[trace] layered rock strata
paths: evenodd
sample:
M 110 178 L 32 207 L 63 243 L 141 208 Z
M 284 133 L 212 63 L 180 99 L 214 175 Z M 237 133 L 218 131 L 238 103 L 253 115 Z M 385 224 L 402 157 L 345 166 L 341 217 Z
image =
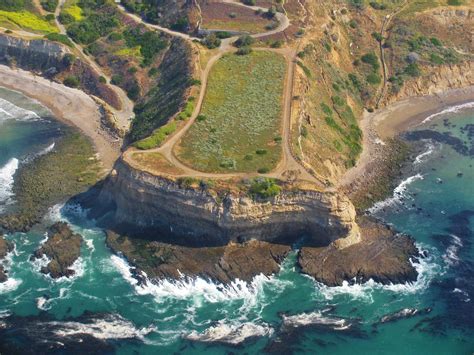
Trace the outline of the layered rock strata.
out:
M 274 198 L 262 200 L 255 200 L 246 195 L 236 195 L 230 193 L 223 197 L 216 196 L 204 189 L 182 188 L 174 181 L 132 168 L 121 160 L 104 185 L 98 196 L 91 205 L 96 206 L 108 206 L 113 212 L 113 229 L 122 234 L 131 234 L 154 239 L 158 236 L 160 241 L 188 246 L 210 246 L 227 245 L 230 241 L 242 242 L 254 239 L 257 240 L 291 245 L 304 236 L 304 244 L 311 246 L 325 246 L 336 240 L 339 247 L 344 247 L 359 241 L 359 232 L 355 219 L 355 210 L 352 204 L 346 197 L 335 192 L 321 192 L 309 190 L 284 191 Z

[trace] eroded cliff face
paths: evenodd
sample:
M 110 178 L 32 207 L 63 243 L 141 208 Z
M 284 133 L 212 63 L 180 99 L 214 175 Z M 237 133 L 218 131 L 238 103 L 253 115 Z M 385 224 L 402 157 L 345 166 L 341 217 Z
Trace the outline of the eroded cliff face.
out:
M 313 246 L 327 245 L 336 240 L 336 246 L 345 247 L 359 241 L 360 235 L 355 219 L 355 210 L 348 198 L 335 192 L 323 192 L 304 190 L 288 191 L 268 200 L 256 201 L 246 196 L 227 195 L 223 198 L 216 197 L 208 191 L 181 188 L 176 182 L 141 171 L 135 170 L 121 160 L 105 183 L 94 204 L 112 208 L 114 228 L 121 232 L 144 234 L 156 240 L 177 244 L 203 246 L 224 245 L 231 241 L 241 242 L 253 239 L 264 241 L 292 244 L 301 240 L 304 245 Z
M 53 67 L 61 70 L 67 66 L 63 63 L 63 57 L 68 51 L 63 47 L 58 44 L 44 40 L 35 40 L 29 41 L 11 36 L 4 35 L 0 35 L 0 63 L 3 64 L 10 65 L 14 64 L 26 70 L 36 70 L 45 71 Z
M 453 65 L 446 65 L 434 68 L 432 68 L 430 75 L 422 76 L 406 82 L 401 89 L 399 93 L 388 97 L 385 104 L 389 104 L 403 99 L 409 97 L 431 95 L 441 93 L 448 90 L 472 86 L 474 85 L 474 62 L 464 62 L 464 63 Z

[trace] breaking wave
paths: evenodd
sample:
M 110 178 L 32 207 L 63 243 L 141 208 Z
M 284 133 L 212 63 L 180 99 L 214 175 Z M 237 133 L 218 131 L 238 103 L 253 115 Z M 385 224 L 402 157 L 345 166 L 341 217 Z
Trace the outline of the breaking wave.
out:
M 318 311 L 310 313 L 305 313 L 289 316 L 283 315 L 283 325 L 287 327 L 296 327 L 312 325 L 318 324 L 320 325 L 331 326 L 335 330 L 345 330 L 352 326 L 348 320 L 338 317 L 324 316 L 322 312 Z
M 12 190 L 14 182 L 14 176 L 19 166 L 19 160 L 15 158 L 11 158 L 0 170 L 0 212 L 2 212 L 4 207 L 12 202 L 12 198 L 14 194 Z
M 394 189 L 393 196 L 382 201 L 376 203 L 370 208 L 367 210 L 371 213 L 375 213 L 385 208 L 393 206 L 400 203 L 407 198 L 406 194 L 405 194 L 407 190 L 409 185 L 418 180 L 422 180 L 425 178 L 420 174 L 415 174 L 417 175 L 411 176 L 404 180 Z
M 236 345 L 240 344 L 250 339 L 261 337 L 270 337 L 274 332 L 273 328 L 266 323 L 260 324 L 256 324 L 251 322 L 247 322 L 238 324 L 228 324 L 223 321 L 219 321 L 217 324 L 208 328 L 202 332 L 193 331 L 185 336 L 186 339 L 199 342 L 215 342 Z
M 0 97 L 0 122 L 8 119 L 25 120 L 39 119 L 40 117 L 38 114 L 32 111 L 21 108 L 6 100 Z
M 415 158 L 414 163 L 416 165 L 420 164 L 424 162 L 425 162 L 425 158 L 429 156 L 433 153 L 435 149 L 435 145 L 431 142 L 429 142 L 427 146 L 427 150 L 424 152 L 420 154 Z
M 0 283 L 0 294 L 2 294 L 16 290 L 18 287 L 22 282 L 23 281 L 13 278 L 9 277 L 6 282 Z
M 65 337 L 72 336 L 78 334 L 89 334 L 98 339 L 106 340 L 109 339 L 138 339 L 143 341 L 145 336 L 156 330 L 157 329 L 154 327 L 137 328 L 133 323 L 116 314 L 112 314 L 99 318 L 93 318 L 85 322 L 65 321 L 67 322 L 48 322 L 47 325 L 54 328 L 53 333 L 58 336 Z
M 417 247 L 423 255 L 428 255 L 427 257 L 419 258 L 415 261 L 411 259 L 410 261 L 412 265 L 416 270 L 418 274 L 416 282 L 408 282 L 401 284 L 392 284 L 386 285 L 376 282 L 371 279 L 364 283 L 350 283 L 345 280 L 341 286 L 330 287 L 315 281 L 317 289 L 317 294 L 321 295 L 328 300 L 332 300 L 337 297 L 344 296 L 349 296 L 350 298 L 372 303 L 374 291 L 388 291 L 405 295 L 410 295 L 424 292 L 429 286 L 434 277 L 442 273 L 442 269 L 440 265 L 435 262 L 434 249 L 426 250 L 427 248 L 417 243 Z
M 421 123 L 422 124 L 426 123 L 439 116 L 442 116 L 451 113 L 456 113 L 466 109 L 474 108 L 474 102 L 468 102 L 466 103 L 450 107 L 443 110 L 439 112 L 433 114 L 424 119 Z
M 113 265 L 129 283 L 133 285 L 137 294 L 144 295 L 151 295 L 160 301 L 168 298 L 181 299 L 192 299 L 194 304 L 198 307 L 202 305 L 202 301 L 213 303 L 235 300 L 244 300 L 245 304 L 251 306 L 256 303 L 258 294 L 261 293 L 264 285 L 273 281 L 274 277 L 267 277 L 262 274 L 258 275 L 250 282 L 246 282 L 238 279 L 227 285 L 212 282 L 199 277 L 193 278 L 184 278 L 176 280 L 171 280 L 165 279 L 151 282 L 144 273 L 143 276 L 145 281 L 140 283 L 132 274 L 131 267 L 125 259 L 116 255 L 112 255 L 110 259 Z
M 463 246 L 462 240 L 457 236 L 451 233 L 452 243 L 446 250 L 446 253 L 442 256 L 444 261 L 445 261 L 448 266 L 454 266 L 458 264 L 460 260 L 458 256 L 458 252 L 461 247 Z

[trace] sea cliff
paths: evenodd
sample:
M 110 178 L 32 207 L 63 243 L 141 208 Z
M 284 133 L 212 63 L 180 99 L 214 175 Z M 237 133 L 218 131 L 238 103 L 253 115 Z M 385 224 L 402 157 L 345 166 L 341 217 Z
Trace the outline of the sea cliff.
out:
M 229 193 L 222 197 L 217 196 L 206 189 L 183 188 L 176 182 L 166 178 L 135 169 L 123 161 L 119 161 L 109 178 L 105 181 L 94 205 L 107 206 L 113 211 L 113 225 L 120 231 L 159 236 L 162 241 L 185 245 L 213 246 L 226 244 L 231 241 L 242 242 L 253 239 L 262 241 L 294 244 L 304 236 L 304 245 L 317 246 L 325 246 L 341 238 L 340 246 L 346 246 L 359 241 L 359 230 L 355 220 L 355 209 L 347 197 L 336 192 L 323 192 L 311 190 L 299 190 L 283 191 L 277 196 L 267 199 L 256 199 L 249 196 Z

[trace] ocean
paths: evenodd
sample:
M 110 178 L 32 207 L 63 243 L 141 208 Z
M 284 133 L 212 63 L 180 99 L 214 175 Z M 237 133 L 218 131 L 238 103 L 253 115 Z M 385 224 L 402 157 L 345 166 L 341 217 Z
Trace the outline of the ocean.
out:
M 0 353 L 6 353 L 4 349 L 21 353 L 55 353 L 182 354 L 274 353 L 369 354 L 472 354 L 474 350 L 474 250 L 472 245 L 474 229 L 474 109 L 467 106 L 440 113 L 419 126 L 409 139 L 417 139 L 423 147 L 390 198 L 375 205 L 369 212 L 403 232 L 413 236 L 426 257 L 414 264 L 419 273 L 418 281 L 410 284 L 384 286 L 373 282 L 328 288 L 297 272 L 295 252 L 287 258 L 279 274 L 271 277 L 258 276 L 249 284 L 237 281 L 225 287 L 202 279 L 167 281 L 142 287 L 134 280 L 127 262 L 106 249 L 104 232 L 77 205 L 52 205 L 42 224 L 28 233 L 17 233 L 5 236 L 17 246 L 4 262 L 10 278 L 0 286 Z M 61 136 L 62 125 L 52 119 L 47 109 L 18 93 L 0 88 L 0 215 L 15 206 L 15 197 L 12 188 L 18 166 L 31 163 L 36 155 L 52 153 L 56 139 Z M 81 256 L 74 265 L 76 276 L 54 280 L 38 272 L 44 260 L 29 261 L 30 256 L 45 239 L 45 227 L 59 220 L 65 220 L 84 237 Z

